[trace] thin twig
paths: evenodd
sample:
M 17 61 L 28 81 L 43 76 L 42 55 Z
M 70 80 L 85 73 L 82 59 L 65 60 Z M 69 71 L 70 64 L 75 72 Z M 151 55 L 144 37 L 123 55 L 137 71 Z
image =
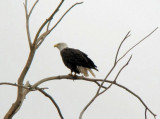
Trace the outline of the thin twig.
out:
M 49 31 L 49 27 L 51 22 L 50 20 L 47 25 L 47 27 L 46 31 Z
M 153 113 L 144 102 L 139 96 L 127 88 L 117 83 L 114 84 L 117 85 L 117 86 L 122 88 L 126 90 L 128 92 L 135 96 L 143 105 L 146 109 L 147 108 L 150 113 L 155 117 L 156 117 L 156 114 Z
M 147 119 L 147 108 L 145 108 L 145 119 Z
M 44 33 L 40 35 L 40 36 L 37 40 L 37 44 L 36 42 L 37 46 L 36 44 L 36 49 L 40 48 L 39 47 L 43 42 L 46 37 L 49 33 L 49 31 L 45 31 Z
M 38 30 L 33 42 L 33 46 L 36 47 L 37 40 L 39 36 L 40 33 L 47 23 L 52 20 L 52 19 L 57 12 L 58 12 L 64 1 L 65 0 L 61 0 L 61 1 L 57 7 L 54 11 L 50 16 L 49 18 L 45 20 Z
M 125 52 L 123 56 L 119 58 L 117 62 L 119 61 L 124 57 L 134 48 L 147 38 L 155 32 L 158 28 L 159 27 L 156 28 L 150 33 L 137 43 L 128 50 L 127 49 L 126 54 Z
M 65 119 L 64 118 L 60 109 L 58 105 L 54 99 L 51 97 L 53 96 L 51 96 L 43 90 L 40 88 L 36 87 L 36 89 L 42 93 L 44 95 L 50 99 L 55 106 L 61 119 Z
M 50 34 L 53 29 L 56 28 L 56 27 L 64 17 L 73 7 L 79 4 L 82 4 L 84 2 L 79 2 L 81 3 L 76 3 L 69 8 L 62 16 L 54 26 L 49 30 L 49 26 L 51 22 L 51 21 L 52 20 L 48 21 L 47 28 L 47 30 L 38 38 L 36 45 L 36 49 L 39 48 L 39 47 L 42 43 L 47 35 Z M 43 39 L 41 38 L 39 38 L 43 35 Z M 43 34 L 46 33 L 45 36 Z
M 90 102 L 93 102 L 95 99 L 97 97 L 101 94 L 105 92 L 105 90 L 108 90 L 106 89 L 100 93 L 100 89 L 101 89 L 104 83 L 107 79 L 108 77 L 112 72 L 116 66 L 119 61 L 123 58 L 124 58 L 124 56 L 131 50 L 144 40 L 154 32 L 158 27 L 156 29 L 149 34 L 139 42 L 129 49 L 126 53 L 126 54 L 123 54 L 125 55 L 120 58 L 119 59 L 118 61 L 117 58 L 121 47 L 123 43 L 130 35 L 129 34 L 130 32 L 127 33 L 127 34 L 120 44 L 117 51 L 114 64 L 110 71 L 109 72 L 108 74 L 107 72 L 107 76 L 106 76 L 101 84 L 98 89 L 94 97 L 93 96 L 93 100 L 89 100 L 91 101 L 88 103 L 82 111 L 82 113 L 80 115 L 79 119 L 82 119 L 82 116 L 84 112 L 84 110 L 86 110 L 91 103 Z M 112 85 L 112 84 L 108 87 L 109 89 Z
M 30 15 L 28 15 L 27 2 L 27 0 L 25 0 L 24 6 L 25 10 L 26 20 L 26 28 L 28 40 L 29 46 L 31 51 L 32 45 L 32 43 L 30 33 L 29 23 L 29 19 Z
M 111 68 L 109 72 L 105 78 L 102 82 L 98 89 L 96 94 L 97 94 L 101 91 L 100 90 L 105 82 L 106 80 L 112 72 L 116 66 L 118 64 L 116 63 L 115 63 L 112 68 Z
M 117 79 L 122 70 L 127 66 L 132 58 L 132 54 L 129 59 L 125 65 L 120 69 L 114 80 L 115 83 Z
M 87 108 L 92 104 L 97 97 L 96 95 L 95 95 L 84 108 L 81 112 L 79 118 L 80 119 L 82 119 L 82 117 Z
M 118 77 L 122 71 L 129 63 L 132 57 L 132 54 L 129 59 L 125 65 L 120 69 L 113 82 L 117 82 L 116 81 Z M 108 87 L 108 88 L 99 93 L 99 95 L 98 96 L 102 94 L 107 90 L 114 84 L 112 82 Z
M 101 85 L 96 81 L 93 82 L 99 86 Z M 109 87 L 102 86 L 102 88 L 107 89 Z
M 28 15 L 30 17 L 33 11 L 33 10 L 38 2 L 40 1 L 38 0 L 36 0 L 36 1 L 33 5 Z
M 2 82 L 4 83 L 0 83 L 0 85 L 9 85 L 19 87 L 21 87 L 25 89 L 30 90 L 30 88 L 22 85 L 17 85 L 19 84 L 14 83 Z
M 130 35 L 130 31 L 129 31 L 121 42 L 118 48 L 115 59 L 115 64 L 117 61 L 118 55 L 121 47 L 124 42 Z
M 96 98 L 105 92 L 110 88 L 111 88 L 111 86 L 115 83 L 111 83 L 109 86 L 102 91 L 97 93 L 96 94 L 93 98 L 93 100 L 92 98 L 89 102 L 84 108 L 81 112 L 79 118 L 80 119 L 82 119 L 83 114 L 89 106 L 93 103 Z M 132 57 L 132 55 L 127 62 L 119 71 L 113 82 L 116 82 L 117 79 L 122 70 L 127 66 L 130 61 Z M 104 80 L 103 81 L 104 83 Z M 103 86 L 103 85 L 102 84 L 102 86 Z
M 18 85 L 20 84 L 6 82 L 2 82 L 1 84 L 0 82 L 0 85 L 8 85 L 17 87 L 21 87 L 30 91 L 36 91 L 36 89 L 34 87 L 33 89 L 31 85 L 27 87 L 28 86 L 22 85 Z M 43 90 L 45 89 L 48 89 L 48 87 L 44 87 L 42 88 L 38 88 Z
M 121 42 L 117 50 L 117 53 L 116 54 L 114 63 L 112 67 L 104 79 L 104 80 L 99 87 L 97 91 L 96 95 L 98 95 L 105 81 L 106 79 L 107 81 L 107 79 L 110 75 L 116 66 L 118 62 L 117 63 L 117 58 L 121 47 L 123 43 L 130 35 L 130 31 L 129 31 Z
M 62 16 L 58 21 L 49 31 L 52 31 L 59 23 L 68 12 L 74 7 L 79 4 L 82 4 L 84 2 L 78 2 L 80 3 L 76 3 L 69 8 Z

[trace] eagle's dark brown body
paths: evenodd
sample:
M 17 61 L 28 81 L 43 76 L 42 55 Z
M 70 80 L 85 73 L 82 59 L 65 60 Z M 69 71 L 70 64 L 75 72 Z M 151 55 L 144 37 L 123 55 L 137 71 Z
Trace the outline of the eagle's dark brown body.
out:
M 86 54 L 81 51 L 77 49 L 69 48 L 65 48 L 59 53 L 61 53 L 62 59 L 64 63 L 71 71 L 72 72 L 78 73 L 79 74 L 80 72 L 78 68 L 80 66 L 91 69 L 94 69 L 98 71 L 97 67 L 94 63 L 90 58 L 88 58 L 87 54 Z

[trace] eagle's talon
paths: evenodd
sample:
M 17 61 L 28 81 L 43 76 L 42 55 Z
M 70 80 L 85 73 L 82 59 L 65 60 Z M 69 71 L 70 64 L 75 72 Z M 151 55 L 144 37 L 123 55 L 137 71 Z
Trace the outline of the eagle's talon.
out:
M 73 76 L 72 73 L 67 74 L 70 76 Z
M 76 73 L 72 76 L 77 77 Z

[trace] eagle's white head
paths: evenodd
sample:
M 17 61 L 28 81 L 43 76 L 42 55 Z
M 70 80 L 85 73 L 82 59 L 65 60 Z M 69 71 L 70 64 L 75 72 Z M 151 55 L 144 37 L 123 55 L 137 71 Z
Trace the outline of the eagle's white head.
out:
M 53 46 L 56 47 L 61 51 L 63 50 L 63 49 L 68 47 L 66 43 L 58 43 Z

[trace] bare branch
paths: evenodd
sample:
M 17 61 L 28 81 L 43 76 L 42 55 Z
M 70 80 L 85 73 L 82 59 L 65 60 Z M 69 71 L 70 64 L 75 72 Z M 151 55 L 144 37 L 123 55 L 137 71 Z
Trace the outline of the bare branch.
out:
M 119 61 L 124 57 L 134 48 L 147 38 L 155 32 L 158 28 L 159 27 L 156 28 L 150 33 L 137 43 L 128 50 L 126 52 L 123 56 L 119 58 L 117 62 Z
M 49 33 L 49 31 L 47 31 L 42 34 L 41 35 L 38 39 L 36 45 L 37 43 L 36 48 L 37 50 L 39 47 L 43 42 L 46 37 Z
M 65 0 L 61 0 L 61 1 L 55 10 L 50 16 L 48 19 L 46 19 L 40 27 L 39 30 L 38 30 L 36 35 L 34 39 L 33 46 L 36 47 L 36 44 L 40 33 L 47 23 L 52 20 L 52 19 L 57 12 L 58 12 L 64 1 Z
M 19 87 L 21 87 L 25 89 L 30 90 L 30 88 L 22 85 L 17 85 L 19 84 L 14 83 L 2 82 L 4 83 L 0 83 L 0 85 L 9 85 Z
M 99 86 L 101 85 L 96 81 L 93 82 Z M 107 89 L 109 87 L 102 86 L 102 88 Z
M 38 0 L 36 0 L 36 1 L 33 5 L 28 15 L 30 17 L 33 11 L 33 10 L 38 2 L 40 1 Z
M 36 91 L 35 87 L 34 90 L 30 84 L 27 86 L 23 85 L 19 85 L 15 83 L 3 82 L 1 83 L 0 84 L 1 85 L 8 85 L 17 87 L 21 87 L 27 90 L 32 91 Z M 46 87 L 42 87 L 44 88 L 38 88 L 44 90 L 45 89 L 49 89 Z
M 129 31 L 121 42 L 117 51 L 115 59 L 115 64 L 117 61 L 118 55 L 121 47 L 124 42 L 130 35 L 130 31 Z
M 110 86 L 101 92 L 100 91 L 100 90 L 107 79 L 108 77 L 112 72 L 116 66 L 118 62 L 132 49 L 144 40 L 152 34 L 158 27 L 153 31 L 140 41 L 132 47 L 126 52 L 126 54 L 124 54 L 118 61 L 117 59 L 120 49 L 123 43 L 126 39 L 127 38 L 131 35 L 129 35 L 130 32 L 127 33 L 127 34 L 120 44 L 117 51 L 114 64 L 112 68 L 110 70 L 108 74 L 107 72 L 107 76 L 106 76 L 101 84 L 98 89 L 95 95 L 91 101 L 90 99 L 90 101 L 82 111 L 80 115 L 80 119 L 82 119 L 82 116 L 84 112 L 84 110 L 88 109 L 87 108 L 95 99 L 97 97 L 103 93 L 113 85 L 111 84 L 112 85 L 108 85 Z M 119 74 L 121 71 L 120 69 L 120 71 Z
M 62 79 L 76 80 L 74 81 L 78 80 L 87 81 L 96 83 L 95 82 L 95 81 L 98 82 L 103 82 L 104 80 L 102 79 L 96 79 L 88 78 L 81 76 L 76 76 L 76 77 L 68 75 L 59 75 L 61 76 L 56 76 L 45 78 L 41 80 L 40 80 L 36 83 L 33 85 L 32 84 L 32 88 L 38 87 L 39 85 L 45 82 L 53 80 L 61 80 L 59 79 L 64 80 Z M 105 80 L 106 83 L 114 84 L 115 85 L 121 88 L 126 90 L 128 92 L 134 96 L 142 103 L 145 108 L 147 108 L 150 113 L 154 116 L 156 116 L 156 114 L 154 114 L 144 102 L 139 96 L 124 86 L 114 81 Z M 94 102 L 94 97 L 93 100 Z M 104 88 L 106 88 L 105 86 Z
M 84 108 L 81 112 L 79 118 L 80 119 L 82 119 L 82 117 L 87 108 L 92 104 L 97 97 L 96 95 L 95 95 Z
M 27 4 L 27 0 L 25 0 L 25 4 L 24 4 L 26 16 L 26 23 L 27 35 L 30 48 L 30 53 L 28 57 L 28 59 L 25 66 L 18 79 L 18 85 L 23 85 L 23 82 L 26 75 L 29 69 L 35 54 L 35 53 L 37 49 L 37 45 L 36 47 L 37 39 L 38 41 L 39 40 L 38 45 L 38 48 L 43 41 L 46 36 L 48 35 L 49 31 L 46 32 L 40 36 L 40 37 L 39 36 L 41 31 L 45 27 L 47 23 L 51 21 L 54 16 L 58 11 L 62 5 L 64 1 L 65 0 L 61 0 L 61 1 L 57 7 L 54 11 L 50 16 L 49 18 L 44 21 L 38 30 L 35 36 L 33 43 L 31 41 L 29 26 L 29 17 L 32 13 L 35 7 L 39 0 L 36 0 L 36 1 L 32 7 L 30 12 L 29 13 L 28 15 Z M 23 93 L 23 89 L 22 87 L 18 87 L 18 92 L 16 101 L 13 103 L 9 110 L 6 114 L 4 118 L 4 119 L 8 119 L 13 117 L 15 113 L 19 110 L 21 105 L 22 105 L 24 99 L 23 99 L 28 92 L 29 94 L 29 90 L 25 90 Z M 39 39 L 38 38 L 38 37 L 40 38 Z
M 49 27 L 51 22 L 51 21 L 52 20 L 48 21 L 47 28 L 47 30 L 39 37 L 36 44 L 36 48 L 40 48 L 39 47 L 43 42 L 47 35 L 50 34 L 53 29 L 56 28 L 56 27 L 64 17 L 73 7 L 79 4 L 82 4 L 84 2 L 79 2 L 81 3 L 76 3 L 69 8 L 58 21 L 49 31 Z M 42 37 L 43 35 L 43 39 Z M 45 35 L 44 36 L 44 34 L 45 34 Z
M 25 3 L 23 3 L 25 11 L 26 19 L 28 19 L 28 15 L 27 4 L 27 0 L 25 0 Z
M 105 92 L 110 88 L 111 88 L 111 86 L 115 83 L 111 83 L 110 85 L 101 92 L 97 92 L 96 94 L 89 102 L 84 108 L 81 112 L 79 118 L 80 119 L 82 119 L 83 114 L 86 110 L 93 102 L 96 98 Z M 122 70 L 127 66 L 130 61 L 132 57 L 132 55 L 127 62 L 119 71 L 113 82 L 116 82 L 117 79 Z M 103 81 L 104 83 L 104 80 Z
M 118 63 L 114 63 L 114 64 L 107 75 L 106 76 L 104 80 L 102 82 L 97 91 L 96 95 L 99 95 L 97 94 L 101 91 L 100 90 L 105 82 L 106 80 L 112 72 L 116 66 L 117 64 Z
M 76 77 L 68 75 L 59 75 L 61 76 L 56 76 L 45 78 L 41 80 L 38 81 L 38 82 L 31 86 L 31 89 L 34 89 L 43 83 L 48 82 L 46 81 L 59 80 L 67 80 L 65 79 L 72 80 L 76 80 L 74 81 L 78 80 L 90 82 L 95 82 L 93 83 L 98 82 L 103 82 L 104 80 L 102 79 L 87 78 L 82 76 L 76 76 Z M 137 98 L 142 104 L 145 108 L 147 108 L 148 111 L 155 117 L 156 117 L 156 113 L 155 115 L 144 102 L 139 96 L 132 91 L 126 87 L 114 81 L 105 80 L 106 83 L 114 84 L 115 85 L 125 90 Z M 28 90 L 25 94 L 25 95 L 29 92 L 31 91 Z M 103 87 L 106 88 L 108 87 Z M 94 102 L 94 99 L 93 100 Z
M 114 64 L 104 79 L 104 80 L 99 87 L 96 94 L 97 96 L 99 94 L 100 90 L 102 87 L 105 81 L 109 76 L 112 72 L 116 66 L 118 62 L 117 59 L 117 58 L 119 54 L 120 49 L 123 43 L 130 35 L 130 31 L 129 31 L 124 38 L 120 44 L 117 51 L 115 58 Z
M 57 109 L 58 112 L 61 118 L 62 119 L 64 119 L 61 112 L 59 107 L 53 98 L 43 90 L 45 89 L 49 89 L 47 88 L 42 88 L 36 87 L 33 89 L 31 85 L 28 83 L 30 82 L 26 83 L 26 86 L 19 85 L 15 83 L 2 82 L 4 83 L 0 83 L 0 85 L 9 85 L 19 87 L 21 87 L 29 91 L 26 92 L 34 91 L 38 90 L 39 91 L 43 94 L 50 99 Z M 26 94 L 27 94 L 29 93 L 24 93 L 23 97 L 24 96 L 23 100 L 25 98 Z M 23 92 L 25 92 L 24 90 Z
M 99 94 L 100 90 L 102 87 L 105 81 L 109 76 L 112 72 L 116 66 L 118 62 L 117 63 L 117 58 L 119 54 L 120 49 L 123 43 L 130 35 L 130 31 L 129 31 L 124 38 L 120 44 L 117 51 L 115 58 L 114 64 L 104 79 L 104 80 L 99 87 L 96 94 L 97 96 Z
M 84 2 L 79 2 L 81 3 L 76 3 L 69 8 L 58 21 L 49 31 L 52 31 L 60 22 L 67 13 L 75 6 L 79 4 L 82 4 Z
M 114 84 L 124 89 L 128 92 L 135 96 L 135 97 L 139 99 L 139 100 L 143 105 L 146 109 L 147 107 L 147 109 L 155 118 L 156 114 L 153 113 L 144 102 L 139 96 L 127 88 L 117 83 Z
M 46 31 L 49 31 L 49 27 L 51 22 L 50 20 L 47 25 L 47 27 Z
M 17 111 L 18 111 L 23 99 L 23 88 L 22 87 L 18 87 L 17 98 L 15 102 L 15 104 L 14 102 L 5 116 L 4 119 L 8 119 L 12 118 Z M 22 71 L 18 79 L 18 85 L 23 85 L 23 82 L 26 75 L 29 69 L 33 59 L 35 52 L 35 50 L 31 50 L 27 61 L 25 66 Z
M 116 77 L 115 77 L 114 81 L 115 83 L 117 79 L 122 70 L 128 65 L 132 57 L 132 54 L 129 59 L 125 65 L 120 69 Z
M 51 96 L 43 90 L 40 88 L 36 87 L 36 89 L 42 93 L 44 95 L 50 99 L 51 101 L 55 106 L 61 119 L 65 119 L 64 118 L 58 105 L 54 99 L 51 97 L 53 96 Z
M 120 69 L 113 82 L 117 82 L 116 81 L 118 77 L 122 71 L 129 63 L 132 57 L 132 54 L 129 59 L 125 65 Z M 107 90 L 114 84 L 112 83 L 107 87 L 109 88 L 107 88 L 103 91 L 98 94 L 97 96 L 101 95 L 102 94 Z
M 145 119 L 147 119 L 147 108 L 145 108 Z
M 31 51 L 31 49 L 32 45 L 30 33 L 29 24 L 29 16 L 31 15 L 28 15 L 27 2 L 27 0 L 25 0 L 24 8 L 25 8 L 26 22 L 26 28 L 28 40 L 29 46 Z

